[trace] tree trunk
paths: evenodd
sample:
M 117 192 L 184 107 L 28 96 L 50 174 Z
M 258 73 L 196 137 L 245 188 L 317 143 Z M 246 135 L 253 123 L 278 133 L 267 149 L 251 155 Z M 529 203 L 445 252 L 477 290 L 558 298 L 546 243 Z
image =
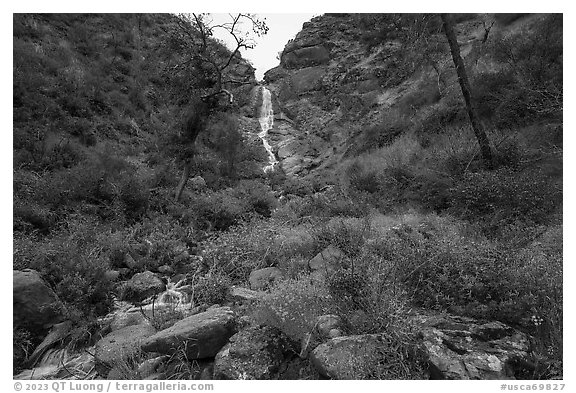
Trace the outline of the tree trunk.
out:
M 190 174 L 191 160 L 189 160 L 184 164 L 184 168 L 183 170 L 181 179 L 176 189 L 175 196 L 175 200 L 177 203 L 180 199 L 185 186 L 188 180 Z
M 444 31 L 448 41 L 458 77 L 459 83 L 461 88 L 470 122 L 479 144 L 481 153 L 487 169 L 493 169 L 493 161 L 492 154 L 488 138 L 477 116 L 472 103 L 470 87 L 466 71 L 463 60 L 460 54 L 460 50 L 453 27 L 453 23 L 449 14 L 441 14 Z

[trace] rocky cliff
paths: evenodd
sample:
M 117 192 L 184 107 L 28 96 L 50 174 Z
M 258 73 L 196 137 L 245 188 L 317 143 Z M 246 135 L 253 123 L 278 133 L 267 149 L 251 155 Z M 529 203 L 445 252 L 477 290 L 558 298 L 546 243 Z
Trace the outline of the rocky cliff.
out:
M 382 26 L 385 22 L 396 23 L 383 15 L 325 14 L 306 23 L 294 39 L 287 43 L 281 55 L 281 65 L 266 72 L 264 79 L 275 96 L 276 122 L 271 138 L 284 171 L 290 175 L 305 175 L 314 169 L 329 169 L 342 159 L 389 143 L 401 133 L 427 126 L 429 118 L 448 107 L 446 124 L 465 121 L 456 75 L 439 19 L 431 19 L 426 43 L 419 46 L 406 33 L 410 26 Z M 501 37 L 518 33 L 537 23 L 542 16 L 516 14 L 507 17 L 482 14 L 455 14 L 456 28 L 461 51 L 473 80 L 475 76 L 501 67 L 487 49 L 490 43 L 485 43 L 488 35 Z

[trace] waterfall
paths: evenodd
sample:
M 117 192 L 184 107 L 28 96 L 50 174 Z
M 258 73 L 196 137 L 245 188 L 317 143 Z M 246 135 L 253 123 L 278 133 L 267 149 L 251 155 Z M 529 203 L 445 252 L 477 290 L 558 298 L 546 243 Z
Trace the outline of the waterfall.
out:
M 274 115 L 271 96 L 271 92 L 266 87 L 262 87 L 262 105 L 260 111 L 259 121 L 261 128 L 261 132 L 257 134 L 262 140 L 264 146 L 268 154 L 268 164 L 264 168 L 264 172 L 271 171 L 278 162 L 270 144 L 266 139 L 268 132 L 272 127 L 274 122 Z

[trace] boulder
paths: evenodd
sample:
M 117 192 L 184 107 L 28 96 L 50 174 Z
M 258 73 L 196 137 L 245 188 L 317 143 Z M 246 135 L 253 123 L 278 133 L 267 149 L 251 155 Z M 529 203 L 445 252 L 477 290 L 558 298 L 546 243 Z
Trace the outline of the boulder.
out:
M 118 281 L 120 277 L 121 273 L 117 270 L 107 270 L 104 274 L 104 278 L 109 281 L 112 282 Z
M 261 327 L 250 327 L 239 332 L 230 338 L 230 342 L 216 355 L 214 366 L 214 379 L 237 380 L 242 379 L 255 380 L 264 380 L 277 379 L 277 374 L 281 365 L 284 361 L 289 349 L 289 342 L 277 329 L 267 326 Z
M 208 310 L 202 313 L 196 314 L 179 321 L 171 327 L 161 331 L 148 338 L 142 345 L 142 349 L 147 352 L 155 352 L 172 355 L 180 350 L 184 350 L 189 360 L 207 358 L 215 356 L 222 347 L 227 343 L 229 338 L 235 333 L 235 313 L 228 307 L 220 307 Z
M 337 315 L 328 314 L 330 315 L 324 315 L 319 317 L 316 325 L 316 329 L 318 333 L 321 337 L 325 337 L 334 338 L 342 335 L 343 326 L 343 322 L 341 318 Z
M 368 334 L 364 335 L 348 336 L 334 338 L 320 345 L 314 349 L 310 355 L 311 362 L 322 376 L 333 379 L 368 379 L 372 376 L 383 354 L 388 350 L 386 342 L 381 335 L 375 334 Z
M 421 314 L 412 318 L 415 325 L 420 326 L 419 333 L 423 341 L 425 356 L 430 366 L 431 378 L 436 379 L 466 380 L 475 379 L 515 379 L 520 370 L 515 365 L 524 364 L 529 364 L 529 337 L 525 334 L 518 331 L 500 322 L 483 322 L 468 318 L 457 316 L 434 314 Z
M 340 268 L 341 261 L 345 258 L 345 254 L 339 249 L 332 245 L 331 244 L 309 261 L 309 266 L 312 271 L 312 275 L 319 278 L 327 276 L 332 274 Z
M 131 356 L 138 352 L 143 341 L 155 333 L 155 329 L 148 324 L 128 326 L 110 333 L 96 343 L 95 350 L 95 357 L 97 361 L 97 370 L 100 375 L 107 375 L 110 370 L 115 366 L 119 365 Z
M 174 270 L 171 266 L 167 265 L 163 265 L 157 268 L 158 272 L 161 274 L 169 276 L 173 274 L 174 274 Z
M 229 296 L 232 300 L 237 301 L 256 301 L 262 299 L 264 293 L 260 291 L 256 291 L 245 288 L 240 287 L 232 286 L 229 291 Z
M 136 274 L 129 280 L 125 284 L 122 292 L 121 299 L 132 302 L 140 302 L 149 297 L 161 293 L 166 289 L 166 285 L 160 278 L 150 271 L 146 271 L 141 273 Z
M 281 270 L 275 267 L 270 267 L 266 268 L 260 269 L 254 271 L 250 274 L 249 279 L 250 286 L 252 290 L 265 290 L 269 288 L 271 284 L 284 278 L 284 275 Z
M 170 360 L 170 356 L 166 355 L 162 355 L 157 357 L 145 360 L 141 363 L 139 365 L 137 370 L 140 378 L 144 379 L 148 378 L 153 375 L 156 375 L 164 370 L 165 364 Z
M 15 327 L 24 327 L 28 329 L 42 329 L 49 328 L 55 324 L 63 321 L 64 307 L 54 292 L 45 282 L 37 271 L 29 269 L 21 271 L 13 270 L 13 323 Z
M 36 347 L 34 351 L 30 356 L 27 362 L 29 366 L 35 366 L 37 362 L 41 359 L 48 350 L 54 347 L 59 343 L 63 342 L 69 335 L 72 325 L 72 321 L 64 321 L 64 322 L 56 324 L 52 327 L 48 334 L 40 344 Z
M 202 191 L 206 189 L 207 185 L 205 179 L 201 176 L 196 176 L 191 179 L 190 180 L 190 186 L 193 190 L 198 191 Z

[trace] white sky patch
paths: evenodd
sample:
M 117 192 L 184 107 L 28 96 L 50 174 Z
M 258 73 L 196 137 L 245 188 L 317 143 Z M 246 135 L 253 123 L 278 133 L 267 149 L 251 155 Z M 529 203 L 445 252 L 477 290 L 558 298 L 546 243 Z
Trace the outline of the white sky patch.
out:
M 305 13 L 295 14 L 278 13 L 274 14 L 256 14 L 260 20 L 265 20 L 269 30 L 267 34 L 261 37 L 255 37 L 256 45 L 254 49 L 242 50 L 242 56 L 250 61 L 256 69 L 256 79 L 261 80 L 266 71 L 279 65 L 279 60 L 278 55 L 290 39 L 294 38 L 301 29 L 303 24 L 319 14 Z M 235 43 L 233 38 L 221 28 L 214 31 L 215 37 L 223 41 L 233 50 Z M 213 23 L 218 24 L 231 21 L 231 17 L 227 14 L 212 14 Z M 242 31 L 251 31 L 250 26 L 245 22 L 242 27 Z

